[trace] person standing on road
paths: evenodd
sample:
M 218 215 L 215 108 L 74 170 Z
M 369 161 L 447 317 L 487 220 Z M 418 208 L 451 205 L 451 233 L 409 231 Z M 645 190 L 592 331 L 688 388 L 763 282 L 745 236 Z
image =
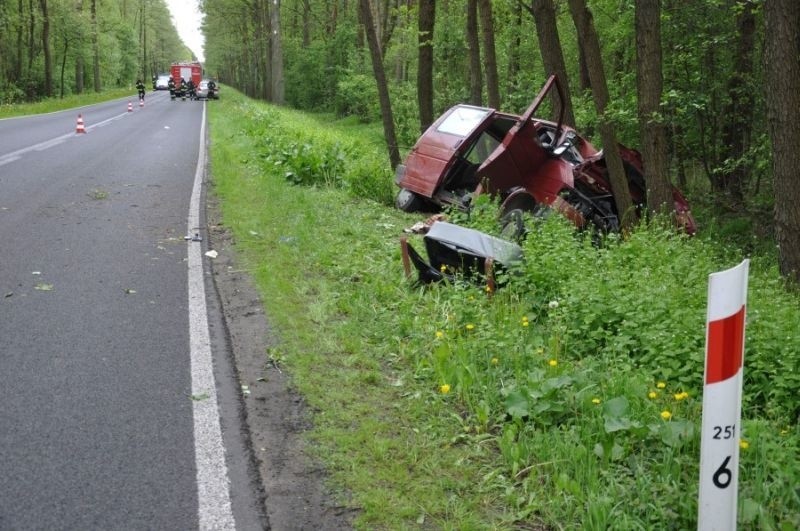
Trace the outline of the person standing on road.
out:
M 139 100 L 143 102 L 145 97 L 145 87 L 143 83 L 140 79 L 137 79 L 136 86 L 138 92 Z

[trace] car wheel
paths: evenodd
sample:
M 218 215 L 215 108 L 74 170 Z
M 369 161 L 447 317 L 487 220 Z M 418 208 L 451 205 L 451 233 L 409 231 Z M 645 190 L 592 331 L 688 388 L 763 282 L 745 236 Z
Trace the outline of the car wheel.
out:
M 526 225 L 526 215 L 535 218 L 545 218 L 552 210 L 540 204 L 527 204 L 525 205 L 509 209 L 501 216 L 500 221 L 501 230 L 500 234 L 502 238 L 512 241 L 520 241 L 524 239 L 528 232 Z
M 524 236 L 526 232 L 524 215 L 525 211 L 520 208 L 515 208 L 506 212 L 501 218 L 501 229 L 500 234 L 501 238 L 512 241 L 521 240 Z
M 422 208 L 424 201 L 419 195 L 405 188 L 401 188 L 396 197 L 395 202 L 396 207 L 401 210 L 407 212 L 414 212 L 419 210 Z

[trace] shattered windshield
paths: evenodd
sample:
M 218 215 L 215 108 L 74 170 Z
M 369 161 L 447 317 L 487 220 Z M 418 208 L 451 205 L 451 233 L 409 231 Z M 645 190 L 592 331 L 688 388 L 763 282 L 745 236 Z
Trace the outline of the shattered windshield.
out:
M 469 107 L 458 107 L 438 126 L 437 131 L 464 137 L 468 135 L 474 128 L 484 120 L 486 116 L 492 112 L 490 109 L 486 109 Z

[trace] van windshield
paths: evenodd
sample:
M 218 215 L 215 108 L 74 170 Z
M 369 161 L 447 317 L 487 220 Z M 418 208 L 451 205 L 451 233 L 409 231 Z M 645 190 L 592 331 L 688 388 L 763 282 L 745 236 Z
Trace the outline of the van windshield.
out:
M 465 137 L 479 125 L 492 110 L 490 109 L 459 106 L 438 126 L 437 131 L 455 135 Z

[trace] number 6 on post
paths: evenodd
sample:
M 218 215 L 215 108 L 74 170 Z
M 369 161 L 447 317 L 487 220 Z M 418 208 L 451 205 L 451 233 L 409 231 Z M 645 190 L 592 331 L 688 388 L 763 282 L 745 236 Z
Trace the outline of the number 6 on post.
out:
M 736 529 L 737 509 L 739 446 L 740 431 L 745 317 L 749 260 L 744 260 L 741 264 L 731 269 L 709 275 L 706 345 L 701 442 L 699 502 L 698 507 L 698 531 Z

